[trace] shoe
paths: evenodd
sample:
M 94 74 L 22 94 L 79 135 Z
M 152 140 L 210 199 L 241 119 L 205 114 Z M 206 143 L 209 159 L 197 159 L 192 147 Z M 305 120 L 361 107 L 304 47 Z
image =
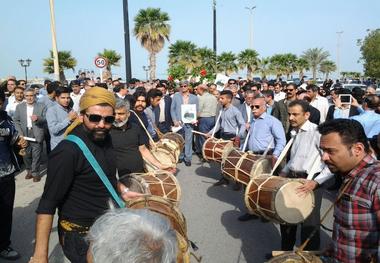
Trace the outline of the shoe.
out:
M 16 260 L 20 258 L 20 254 L 12 248 L 9 245 L 8 247 L 0 251 L 0 258 L 2 258 L 8 260 Z
M 241 189 L 241 184 L 239 182 L 235 182 L 233 186 L 233 190 L 236 191 L 240 191 Z
M 184 161 L 185 165 L 189 167 L 190 165 L 191 167 L 191 161 Z
M 25 177 L 26 180 L 32 179 L 33 177 L 31 173 L 29 172 L 28 171 Z
M 246 213 L 245 214 L 238 217 L 238 220 L 242 222 L 248 221 L 251 220 L 258 219 L 258 216 Z
M 223 178 L 222 177 L 221 179 L 212 185 L 216 186 L 227 185 L 229 184 L 229 181 L 227 179 Z
M 179 158 L 178 163 L 180 163 L 184 162 L 184 159 L 180 159 Z
M 41 176 L 34 176 L 33 178 L 33 182 L 40 182 L 41 178 Z

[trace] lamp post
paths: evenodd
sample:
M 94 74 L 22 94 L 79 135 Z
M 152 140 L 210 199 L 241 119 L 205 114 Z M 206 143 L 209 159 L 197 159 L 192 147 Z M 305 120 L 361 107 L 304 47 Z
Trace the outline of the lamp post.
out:
M 250 49 L 253 49 L 253 12 L 256 7 L 257 6 L 252 6 L 254 7 L 245 7 L 245 9 L 249 10 L 250 14 L 250 35 L 249 33 L 250 37 L 249 44 Z
M 129 19 L 128 4 L 128 0 L 123 0 L 123 11 L 124 31 L 124 37 L 125 53 L 125 57 L 126 77 L 126 81 L 128 84 L 131 79 L 132 73 L 131 64 L 130 45 L 129 25 Z
M 337 36 L 337 67 L 338 79 L 340 79 L 340 50 L 341 40 L 341 36 L 343 33 L 343 31 L 338 31 L 340 32 L 336 32 Z
M 216 29 L 217 31 L 216 26 L 216 0 L 213 0 L 213 50 L 215 53 L 216 55 L 217 51 L 217 34 Z
M 148 82 L 148 73 L 151 67 L 149 66 L 143 66 L 143 70 L 145 71 L 146 75 L 146 79 Z
M 27 84 L 27 67 L 29 67 L 31 63 L 32 60 L 28 58 L 29 59 L 24 60 L 22 59 L 18 60 L 18 61 L 23 68 L 24 66 L 25 76 L 25 80 Z

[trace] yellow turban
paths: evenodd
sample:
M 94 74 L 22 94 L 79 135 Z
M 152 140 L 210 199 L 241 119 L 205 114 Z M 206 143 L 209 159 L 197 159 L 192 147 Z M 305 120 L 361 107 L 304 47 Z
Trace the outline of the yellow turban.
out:
M 113 93 L 101 87 L 94 87 L 84 91 L 86 92 L 82 95 L 79 103 L 80 111 L 86 110 L 89 107 L 101 104 L 107 104 L 111 106 L 113 108 L 115 108 L 116 103 L 116 99 Z M 66 136 L 68 134 L 77 126 L 82 123 L 81 122 L 78 117 L 66 130 L 64 135 Z

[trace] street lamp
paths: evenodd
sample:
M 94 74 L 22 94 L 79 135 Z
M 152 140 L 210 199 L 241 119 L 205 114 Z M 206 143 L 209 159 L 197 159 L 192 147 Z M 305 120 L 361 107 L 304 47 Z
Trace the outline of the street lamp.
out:
M 337 67 L 338 79 L 340 79 L 340 52 L 341 40 L 341 36 L 343 33 L 343 31 L 338 31 L 340 32 L 336 32 L 337 36 Z
M 148 71 L 152 68 L 149 66 L 143 66 L 143 69 L 146 73 L 146 79 L 148 82 Z
M 250 45 L 249 45 L 252 50 L 253 48 L 253 12 L 256 7 L 257 6 L 252 6 L 254 7 L 245 7 L 245 9 L 249 10 L 250 14 L 250 39 L 249 41 Z
M 29 67 L 32 61 L 32 60 L 28 58 L 29 59 L 24 60 L 22 59 L 18 60 L 18 61 L 23 68 L 24 66 L 25 76 L 25 80 L 27 84 L 27 67 Z

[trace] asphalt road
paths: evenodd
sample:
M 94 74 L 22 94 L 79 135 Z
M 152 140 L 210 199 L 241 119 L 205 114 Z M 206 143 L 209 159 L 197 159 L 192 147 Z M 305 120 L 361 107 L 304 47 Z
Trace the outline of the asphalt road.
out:
M 246 211 L 243 191 L 233 191 L 231 186 L 222 186 L 216 187 L 212 185 L 220 177 L 220 165 L 213 163 L 201 163 L 194 154 L 192 167 L 187 167 L 179 163 L 177 176 L 182 190 L 181 210 L 186 217 L 189 237 L 199 248 L 194 254 L 202 257 L 204 263 L 258 263 L 265 262 L 265 254 L 280 249 L 280 242 L 279 225 L 272 223 L 264 223 L 259 220 L 253 220 L 246 222 L 237 222 L 237 217 Z M 23 263 L 28 261 L 33 252 L 35 220 L 35 210 L 42 192 L 45 179 L 38 183 L 24 179 L 25 171 L 16 178 L 16 199 L 15 204 L 12 237 L 12 246 L 23 255 L 17 262 Z M 68 262 L 63 255 L 57 240 L 57 230 L 54 225 L 50 241 L 50 263 L 61 263 Z M 332 195 L 325 191 L 322 209 L 322 214 L 331 203 Z M 330 242 L 330 233 L 322 231 L 322 248 Z M 331 227 L 332 223 L 332 216 L 330 213 L 324 225 Z M 0 263 L 11 262 L 0 259 Z M 196 262 L 193 257 L 190 262 Z

